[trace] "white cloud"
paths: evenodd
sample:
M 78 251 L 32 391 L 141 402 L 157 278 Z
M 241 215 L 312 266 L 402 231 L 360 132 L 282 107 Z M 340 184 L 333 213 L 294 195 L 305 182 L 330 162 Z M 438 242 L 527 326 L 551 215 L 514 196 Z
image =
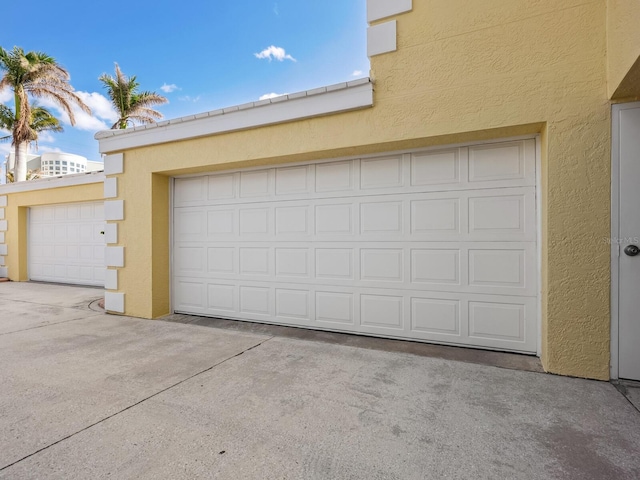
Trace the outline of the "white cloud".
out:
M 179 99 L 180 101 L 189 102 L 195 103 L 199 101 L 201 97 L 199 96 L 194 97 L 187 95 L 185 96 L 179 97 Z
M 279 93 L 273 93 L 273 92 L 261 96 L 260 95 L 259 100 L 263 100 L 270 99 L 278 97 L 285 95 L 287 95 L 287 93 L 277 94 Z
M 277 16 L 279 16 L 279 10 L 278 5 L 279 4 L 275 3 L 273 9 L 274 14 Z
M 254 56 L 259 59 L 266 59 L 270 60 L 275 59 L 281 62 L 286 59 L 294 62 L 298 61 L 290 55 L 286 53 L 285 49 L 271 45 L 269 47 L 258 53 L 255 53 Z
M 77 91 L 75 92 L 92 111 L 92 115 L 88 114 L 75 105 L 72 105 L 72 111 L 76 121 L 75 128 L 86 131 L 96 131 L 109 129 L 114 122 L 118 120 L 118 115 L 111 103 L 106 97 L 97 92 L 89 92 Z M 54 103 L 50 99 L 42 98 L 39 103 L 48 108 L 54 109 L 63 123 L 70 125 L 69 117 Z
M 357 77 L 362 75 L 364 73 L 360 70 L 354 70 L 352 74 L 352 76 Z
M 0 91 L 0 103 L 4 103 L 8 102 L 13 99 L 13 94 L 9 88 L 6 88 Z
M 55 138 L 52 133 L 46 131 L 38 134 L 38 142 L 42 142 L 51 143 L 55 142 Z
M 119 117 L 109 99 L 97 92 L 92 92 L 76 91 L 76 93 L 91 110 L 93 116 L 89 115 L 76 106 L 72 104 L 72 109 L 76 122 L 75 127 L 81 130 L 90 131 L 104 130 L 109 128 Z M 45 98 L 36 99 L 37 104 L 52 110 L 54 114 L 60 119 L 63 124 L 70 125 L 69 119 L 65 112 L 55 103 L 51 99 Z M 13 97 L 10 90 L 6 89 L 0 92 L 0 102 L 5 102 Z
M 39 145 L 38 148 L 38 153 L 45 153 L 50 152 L 59 153 L 63 153 L 63 152 L 60 148 L 56 147 L 46 146 Z
M 173 84 L 168 84 L 164 83 L 159 89 L 166 93 L 171 93 L 177 90 L 181 90 L 180 89 L 177 85 Z
M 91 108 L 93 115 L 111 122 L 114 122 L 118 120 L 119 116 L 111 102 L 111 101 L 101 94 L 97 92 L 87 92 L 79 91 L 75 93 Z

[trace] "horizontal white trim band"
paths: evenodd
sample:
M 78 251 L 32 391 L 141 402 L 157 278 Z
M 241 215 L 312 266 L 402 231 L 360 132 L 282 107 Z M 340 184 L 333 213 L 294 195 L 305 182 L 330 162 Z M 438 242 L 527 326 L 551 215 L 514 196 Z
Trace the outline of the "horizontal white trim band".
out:
M 72 186 L 96 183 L 100 183 L 104 181 L 105 176 L 102 171 L 70 175 L 66 175 L 57 177 L 46 177 L 35 180 L 14 183 L 10 184 L 0 185 L 0 193 L 5 194 L 17 193 L 29 191 L 45 190 Z
M 373 106 L 373 86 L 369 78 L 343 84 L 317 89 L 224 109 L 158 123 L 154 125 L 137 127 L 124 130 L 114 130 L 98 132 L 95 137 L 99 142 L 101 152 L 111 152 L 205 136 L 247 129 L 365 108 Z

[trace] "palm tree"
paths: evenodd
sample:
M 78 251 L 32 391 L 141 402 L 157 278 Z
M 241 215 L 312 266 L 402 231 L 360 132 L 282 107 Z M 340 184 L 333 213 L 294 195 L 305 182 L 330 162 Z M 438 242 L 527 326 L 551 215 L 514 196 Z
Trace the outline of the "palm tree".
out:
M 30 113 L 29 128 L 30 132 L 29 136 L 37 145 L 38 134 L 43 131 L 62 132 L 63 128 L 60 124 L 59 120 L 47 109 L 32 103 L 29 109 Z M 16 116 L 13 110 L 6 106 L 0 104 L 0 129 L 13 132 L 16 121 Z M 39 178 L 39 171 L 27 171 L 25 180 Z M 7 172 L 7 179 L 11 182 L 15 182 L 15 166 L 13 172 Z M 0 138 L 0 142 L 12 139 L 12 134 Z
M 55 103 L 68 115 L 71 125 L 75 125 L 75 118 L 72 109 L 73 104 L 77 105 L 84 111 L 90 114 L 90 110 L 75 92 L 69 81 L 70 77 L 67 71 L 57 63 L 55 59 L 44 53 L 32 51 L 25 53 L 22 48 L 15 47 L 10 52 L 0 47 L 0 72 L 4 72 L 0 80 L 0 91 L 8 87 L 14 92 L 15 114 L 15 119 L 12 130 L 12 144 L 15 148 L 16 165 L 15 170 L 16 181 L 26 181 L 26 156 L 28 143 L 37 139 L 37 135 L 31 128 L 31 106 L 29 102 L 29 97 L 50 99 Z
M 146 91 L 138 92 L 139 82 L 136 81 L 136 76 L 128 77 L 122 73 L 117 62 L 115 65 L 115 77 L 105 73 L 98 78 L 107 90 L 109 97 L 120 118 L 112 125 L 111 129 L 126 129 L 128 125 L 137 122 L 144 124 L 150 124 L 155 123 L 156 119 L 161 119 L 163 115 L 150 107 L 168 102 L 167 98 L 160 95 L 155 92 Z
M 26 180 L 33 180 L 41 178 L 40 176 L 42 172 L 38 169 L 39 170 L 28 170 L 26 176 Z M 15 181 L 14 173 L 12 172 L 8 172 L 7 171 L 6 176 L 7 183 L 14 183 Z

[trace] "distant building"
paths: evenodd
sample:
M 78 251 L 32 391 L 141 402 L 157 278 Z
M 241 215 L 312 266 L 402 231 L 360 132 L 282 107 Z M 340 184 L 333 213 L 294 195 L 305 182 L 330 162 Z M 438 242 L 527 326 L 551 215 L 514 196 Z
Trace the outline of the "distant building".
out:
M 87 172 L 98 171 L 103 169 L 103 162 L 89 161 L 85 157 L 73 154 L 58 152 L 48 152 L 41 155 L 27 154 L 27 170 L 40 170 L 40 177 L 52 177 Z M 2 174 L 0 177 L 0 184 L 6 183 L 6 173 L 12 171 L 15 167 L 15 153 L 12 152 L 5 157 L 5 161 L 2 165 Z

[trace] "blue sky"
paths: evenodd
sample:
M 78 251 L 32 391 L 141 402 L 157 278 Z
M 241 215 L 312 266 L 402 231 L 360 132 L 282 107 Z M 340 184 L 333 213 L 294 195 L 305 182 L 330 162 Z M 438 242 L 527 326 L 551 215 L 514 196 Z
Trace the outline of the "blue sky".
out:
M 64 0 L 55 2 L 36 0 L 29 3 L 29 14 L 18 1 L 3 6 L 3 16 L 6 20 L 0 30 L 0 46 L 10 50 L 15 44 L 27 50 L 43 51 L 52 56 L 70 72 L 72 84 L 95 113 L 93 119 L 80 115 L 76 128 L 65 124 L 65 133 L 41 135 L 38 152 L 56 150 L 82 155 L 91 160 L 99 160 L 98 145 L 93 136 L 97 130 L 109 127 L 113 122 L 113 115 L 98 78 L 102 73 L 113 74 L 114 61 L 118 63 L 125 74 L 137 76 L 143 90 L 153 90 L 167 97 L 171 103 L 158 107 L 167 119 L 257 100 L 266 95 L 291 93 L 368 76 L 369 64 L 366 54 L 366 0 L 184 0 L 180 2 L 137 0 L 126 3 L 110 3 Z M 0 92 L 0 103 L 12 104 L 7 90 Z M 9 152 L 10 143 L 0 143 L 0 156 Z M 127 7 L 128 11 L 118 11 L 120 6 Z

